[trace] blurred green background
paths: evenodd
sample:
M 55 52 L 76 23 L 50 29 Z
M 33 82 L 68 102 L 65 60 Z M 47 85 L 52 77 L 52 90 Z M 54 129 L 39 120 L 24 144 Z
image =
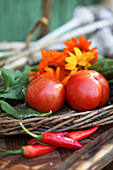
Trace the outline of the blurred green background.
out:
M 45 1 L 41 0 L 0 0 L 0 41 L 24 41 L 26 37 L 29 32 L 33 27 L 35 23 L 39 20 L 42 15 L 43 3 Z M 99 3 L 101 1 L 99 0 L 53 0 L 52 2 L 50 19 L 49 30 L 50 31 L 51 31 L 63 24 L 67 21 L 71 19 L 73 15 L 73 11 L 76 6 L 81 5 L 85 5 L 85 6 Z M 39 27 L 33 38 L 33 40 L 35 40 L 38 34 L 39 30 Z

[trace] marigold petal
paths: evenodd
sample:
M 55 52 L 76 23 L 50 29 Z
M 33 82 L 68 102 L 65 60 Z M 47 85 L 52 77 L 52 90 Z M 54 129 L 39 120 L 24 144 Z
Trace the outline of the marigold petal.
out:
M 84 50 L 87 51 L 89 50 L 89 46 L 93 43 L 92 42 L 87 40 L 87 38 L 86 40 L 82 34 L 80 37 L 79 35 L 79 45 L 78 43 L 79 48 Z
M 43 60 L 42 60 L 39 65 L 38 64 L 37 70 L 43 70 L 46 65 L 47 65 L 47 61 Z
M 87 64 L 84 68 L 86 71 L 88 67 L 89 68 L 91 65 L 91 63 L 87 63 Z
M 68 63 L 65 65 L 65 69 L 70 70 L 72 70 L 76 68 L 76 66 L 72 64 Z
M 54 73 L 55 72 L 54 69 L 47 67 L 45 67 L 45 69 L 46 73 L 45 73 L 47 77 L 48 74 L 48 77 L 53 78 L 55 78 Z M 43 75 L 44 75 L 44 74 L 43 73 Z
M 80 61 L 79 60 L 78 65 L 83 66 L 87 65 L 88 62 L 84 61 Z
M 66 70 L 65 67 L 63 68 L 60 67 L 60 76 L 59 80 L 62 81 L 65 77 L 69 75 L 70 71 L 71 70 Z
M 82 55 L 82 54 L 81 50 L 77 48 L 74 48 L 74 51 L 77 57 L 77 59 L 80 59 Z
M 95 52 L 95 61 L 99 60 L 98 59 L 98 52 Z
M 94 55 L 92 56 L 86 60 L 88 61 L 88 62 L 94 59 L 96 57 Z
M 29 81 L 31 81 L 37 78 L 37 76 L 31 76 L 33 77 L 29 77 L 28 80 Z
M 93 47 L 90 51 L 93 51 L 97 50 L 97 47 Z
M 41 50 L 42 57 L 45 61 L 46 58 L 46 50 L 44 49 Z
M 84 53 L 83 54 L 84 58 L 91 58 L 93 56 L 94 58 L 94 52 L 86 52 Z
M 66 87 L 68 81 L 71 76 L 67 76 L 60 82 Z
M 74 75 L 78 70 L 77 66 L 76 69 L 75 69 L 70 72 L 70 75 Z
M 33 75 L 37 74 L 38 73 L 34 71 L 30 71 L 26 74 Z
M 71 64 L 76 65 L 77 63 L 77 59 L 75 55 L 73 53 L 69 52 L 68 52 L 70 56 L 71 57 L 67 57 L 66 56 L 65 61 Z
M 55 73 L 55 77 L 58 81 L 60 77 L 60 67 L 57 67 Z

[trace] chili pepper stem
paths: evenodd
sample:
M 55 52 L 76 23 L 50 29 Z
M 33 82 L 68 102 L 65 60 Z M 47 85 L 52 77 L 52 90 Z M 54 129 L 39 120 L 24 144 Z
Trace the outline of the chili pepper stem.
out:
M 25 149 L 21 148 L 17 150 L 8 150 L 0 149 L 0 152 L 5 152 L 1 154 L 0 153 L 0 157 L 10 154 L 20 154 L 24 155 L 24 150 Z
M 33 137 L 39 139 L 37 140 L 41 140 L 42 139 L 42 135 L 36 135 L 27 130 L 23 124 L 22 123 L 21 121 L 20 124 L 20 125 L 23 130 L 28 134 Z
M 41 142 L 37 139 L 36 138 L 37 143 L 41 144 L 42 145 L 51 145 L 49 144 L 43 143 Z

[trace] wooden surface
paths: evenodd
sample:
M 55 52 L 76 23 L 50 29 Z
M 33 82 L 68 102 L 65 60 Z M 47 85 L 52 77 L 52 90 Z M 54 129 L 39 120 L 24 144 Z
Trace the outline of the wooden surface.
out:
M 93 169 L 100 169 L 104 168 L 104 170 L 108 170 L 110 169 L 105 166 L 108 164 L 113 161 L 113 129 L 112 125 L 110 130 L 109 127 L 105 126 L 100 128 L 92 135 L 90 137 L 83 140 L 81 142 L 84 146 L 83 148 L 77 151 L 74 151 L 69 149 L 59 148 L 52 152 L 38 157 L 32 158 L 25 158 L 24 156 L 18 155 L 10 155 L 6 156 L 1 159 L 0 160 L 0 169 L 13 170 L 21 170 L 19 169 L 26 170 L 31 169 L 33 170 L 38 169 L 43 170 L 47 169 L 51 170 L 56 169 L 75 169 L 80 170 Z M 0 136 L 0 148 L 5 149 L 10 149 L 8 150 L 15 149 L 13 150 L 18 149 L 22 146 L 27 144 L 27 142 L 30 138 L 29 136 L 23 135 L 19 135 L 15 136 Z
M 77 154 L 75 153 L 72 154 L 67 160 L 62 163 L 58 169 L 59 170 L 65 170 L 66 168 L 69 169 L 69 168 L 78 170 L 81 169 L 87 170 L 94 169 L 101 169 L 103 168 L 110 163 L 113 159 L 113 128 L 112 128 L 108 130 L 101 135 L 97 137 L 94 141 L 91 141 L 88 145 L 84 146 L 81 150 L 79 150 Z

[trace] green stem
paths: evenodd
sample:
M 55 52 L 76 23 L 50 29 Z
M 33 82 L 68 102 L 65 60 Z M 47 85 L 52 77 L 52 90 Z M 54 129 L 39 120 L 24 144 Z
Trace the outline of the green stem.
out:
M 15 150 L 4 150 L 0 149 L 0 152 L 4 152 L 1 154 L 0 153 L 0 157 L 10 154 L 20 154 L 24 155 L 24 149 L 22 147 L 21 149 Z
M 49 113 L 45 113 L 39 116 L 42 117 L 48 116 L 52 114 L 52 113 L 51 109 Z
M 34 138 L 36 138 L 41 141 L 42 139 L 42 134 L 40 135 L 36 135 L 27 130 L 23 124 L 22 123 L 21 121 L 20 124 L 20 125 L 23 130 L 28 134 Z
M 42 145 L 51 145 L 49 144 L 43 143 L 41 142 L 37 139 L 36 138 L 37 143 L 38 145 L 38 143 Z

